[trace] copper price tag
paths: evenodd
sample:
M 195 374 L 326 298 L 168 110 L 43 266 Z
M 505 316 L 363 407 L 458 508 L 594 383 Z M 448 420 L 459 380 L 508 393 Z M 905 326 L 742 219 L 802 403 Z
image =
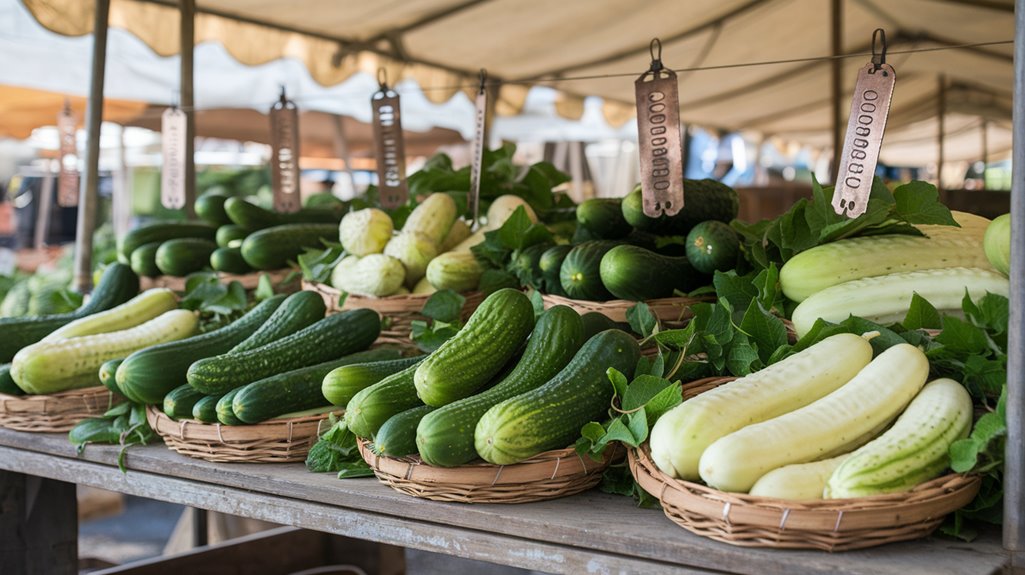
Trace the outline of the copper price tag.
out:
M 77 142 L 76 136 L 77 130 L 77 119 L 69 106 L 65 105 L 57 119 L 57 124 L 59 136 L 59 160 L 60 164 L 58 175 L 58 205 L 62 207 L 73 207 L 78 205 L 80 175 L 78 163 Z
M 644 214 L 650 217 L 665 215 L 676 215 L 684 205 L 682 142 L 679 115 L 679 99 L 677 77 L 672 70 L 664 68 L 661 61 L 661 43 L 656 39 L 651 43 L 652 60 L 650 68 L 635 81 L 641 185 Z
M 479 202 L 483 159 L 483 155 L 486 138 L 487 94 L 485 87 L 486 79 L 486 71 L 482 69 L 480 75 L 480 84 L 475 100 L 475 132 L 471 168 L 470 193 L 468 200 L 469 210 L 473 217 L 472 224 L 473 228 L 477 229 L 479 218 Z
M 385 208 L 395 208 L 406 203 L 409 195 L 405 177 L 405 166 L 404 143 L 401 121 L 399 94 L 382 82 L 381 89 L 372 96 L 373 124 L 376 152 L 379 196 L 381 206 Z
M 161 202 L 164 207 L 170 209 L 181 209 L 185 207 L 186 199 L 185 185 L 186 163 L 185 151 L 186 147 L 187 121 L 187 114 L 178 107 L 167 108 L 163 113 L 161 126 L 162 140 L 162 155 L 163 159 L 161 183 Z
M 895 73 L 893 68 L 885 62 L 885 35 L 883 35 L 883 50 L 881 56 L 873 56 L 873 61 L 859 71 L 855 87 L 844 145 L 840 158 L 832 204 L 835 213 L 853 218 L 865 213 L 869 199 L 895 83 Z
M 273 206 L 276 211 L 286 213 L 299 211 L 301 204 L 299 185 L 300 175 L 298 162 L 299 154 L 298 111 L 295 103 L 287 99 L 283 88 L 281 98 L 272 107 L 269 113 L 271 126 L 271 167 L 273 198 Z

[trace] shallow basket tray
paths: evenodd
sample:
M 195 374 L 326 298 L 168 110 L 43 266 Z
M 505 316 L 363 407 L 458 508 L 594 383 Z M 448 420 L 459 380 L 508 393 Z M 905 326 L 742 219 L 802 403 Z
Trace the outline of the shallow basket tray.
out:
M 276 291 L 282 293 L 296 290 L 299 282 L 289 282 L 290 289 L 280 289 L 281 282 L 295 271 L 291 269 L 283 269 L 279 270 L 257 271 L 246 274 L 233 274 L 218 272 L 219 281 L 226 284 L 236 280 L 247 290 L 253 290 L 258 287 L 260 275 L 267 275 Z M 171 276 L 148 277 L 142 276 L 140 280 L 140 290 L 162 287 L 177 292 L 184 292 L 187 278 Z
M 666 328 L 683 327 L 693 314 L 690 309 L 691 305 L 701 302 L 713 301 L 715 297 L 685 297 L 680 296 L 648 300 L 645 302 L 651 311 Z M 541 294 L 545 309 L 558 305 L 565 305 L 572 308 L 582 315 L 589 312 L 598 312 L 617 322 L 627 322 L 626 311 L 638 302 L 618 299 L 601 302 L 577 300 L 550 294 Z
M 379 298 L 351 295 L 346 296 L 343 306 L 338 306 L 342 295 L 342 291 L 327 285 L 303 280 L 302 289 L 318 293 L 323 298 L 329 314 L 359 308 L 373 309 L 382 316 L 382 329 L 379 341 L 411 344 L 412 321 L 429 319 L 420 313 L 430 294 L 409 294 L 383 297 Z M 464 321 L 472 314 L 484 299 L 483 292 L 470 292 L 461 294 L 465 299 L 461 314 Z
M 675 523 L 696 534 L 737 546 L 836 551 L 858 549 L 925 537 L 938 527 L 946 515 L 968 504 L 980 489 L 980 477 L 952 473 L 921 484 L 910 492 L 858 498 L 809 501 L 795 501 L 719 491 L 699 483 L 671 478 L 656 467 L 650 457 L 649 447 L 646 442 L 638 449 L 628 450 L 630 471 L 640 486 L 658 498 L 667 517 Z M 684 386 L 685 400 L 733 378 L 709 378 Z
M 167 446 L 178 453 L 214 462 L 251 462 L 280 463 L 305 461 L 308 451 L 318 439 L 319 433 L 326 424 L 329 413 L 289 419 L 275 419 L 256 424 L 232 426 L 199 422 L 195 420 L 173 420 L 157 407 L 152 405 L 147 407 L 147 420 L 155 432 L 162 437 Z
M 622 451 L 610 449 L 603 461 L 596 461 L 586 456 L 579 456 L 573 448 L 544 452 L 517 464 L 503 466 L 480 462 L 449 468 L 427 465 L 418 456 L 394 457 L 376 455 L 372 450 L 370 442 L 358 438 L 358 447 L 362 457 L 373 470 L 379 481 L 398 491 L 415 497 L 439 501 L 467 503 L 524 503 L 553 499 L 578 493 L 592 488 L 600 482 L 604 469 L 616 458 L 622 455 Z
M 46 395 L 27 395 L 19 396 L 0 394 L 0 427 L 21 431 L 45 433 L 67 432 L 82 420 L 93 417 L 99 417 L 111 407 L 124 401 L 123 397 L 102 386 L 95 386 Z

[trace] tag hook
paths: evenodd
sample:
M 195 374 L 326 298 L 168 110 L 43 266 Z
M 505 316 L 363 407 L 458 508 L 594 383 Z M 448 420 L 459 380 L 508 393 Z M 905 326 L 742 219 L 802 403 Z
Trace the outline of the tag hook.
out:
M 380 91 L 385 92 L 389 90 L 388 83 L 387 72 L 386 68 L 382 66 L 378 68 L 377 73 L 377 79 L 379 86 Z
M 485 94 L 485 87 L 487 79 L 487 72 L 485 68 L 481 68 L 479 72 L 479 87 L 478 94 Z
M 284 84 L 279 85 L 280 89 L 279 102 L 283 107 L 287 104 L 288 100 L 286 94 L 286 88 Z
M 887 42 L 885 32 L 881 27 L 874 30 L 872 38 L 872 62 L 874 66 L 874 71 L 878 71 L 886 62 Z
M 649 51 L 652 60 L 650 68 L 650 71 L 655 72 L 659 72 L 664 67 L 661 60 L 662 56 L 662 45 L 660 39 L 656 37 L 652 39 L 649 45 Z

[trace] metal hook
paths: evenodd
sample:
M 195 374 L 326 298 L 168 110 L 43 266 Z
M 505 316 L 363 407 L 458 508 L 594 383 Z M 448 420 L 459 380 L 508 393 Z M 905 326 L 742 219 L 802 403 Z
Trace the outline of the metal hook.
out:
M 379 85 L 381 91 L 388 91 L 387 72 L 386 68 L 382 66 L 378 68 L 377 74 L 377 78 Z
M 872 38 L 872 60 L 875 70 L 880 69 L 881 65 L 886 63 L 887 42 L 885 32 L 881 27 L 874 30 Z M 877 43 L 881 45 L 881 50 L 877 50 Z
M 661 60 L 662 54 L 662 45 L 660 39 L 656 37 L 652 39 L 649 45 L 649 51 L 652 61 L 651 66 L 651 70 L 656 72 L 662 69 L 663 65 Z
M 279 102 L 283 105 L 287 103 L 286 88 L 284 84 L 280 84 L 280 91 Z
M 485 87 L 487 79 L 487 72 L 485 68 L 481 68 L 479 72 L 479 94 L 485 94 Z

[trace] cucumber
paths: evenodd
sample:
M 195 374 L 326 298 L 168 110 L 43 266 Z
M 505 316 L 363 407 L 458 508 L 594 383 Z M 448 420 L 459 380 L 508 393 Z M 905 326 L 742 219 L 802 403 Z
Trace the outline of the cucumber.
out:
M 194 206 L 195 212 L 198 217 L 204 221 L 213 225 L 220 226 L 232 223 L 225 210 L 224 205 L 230 196 L 220 193 L 210 192 L 202 195 L 196 198 Z
M 237 388 L 223 395 L 217 402 L 215 408 L 217 421 L 225 425 L 242 425 L 244 422 L 235 415 L 232 409 L 234 398 L 242 388 Z
M 0 339 L 0 363 L 9 363 L 20 349 L 39 341 L 52 332 L 77 319 L 116 307 L 138 294 L 139 282 L 138 276 L 126 264 L 114 263 L 106 268 L 88 302 L 73 312 L 62 314 L 43 316 L 0 318 L 0 331 L 3 335 Z
M 547 243 L 543 243 L 530 246 L 522 250 L 518 250 L 513 254 L 512 259 L 509 265 L 509 269 L 520 281 L 521 285 L 539 288 L 542 284 L 543 278 L 540 266 L 540 260 L 542 256 L 553 244 Z
M 260 325 L 258 329 L 242 341 L 230 349 L 230 353 L 240 353 L 258 348 L 290 335 L 315 323 L 324 318 L 326 308 L 322 298 L 316 292 L 306 291 L 299 291 L 285 298 L 276 296 L 279 300 L 283 298 L 281 305 L 274 310 L 273 314 Z
M 296 213 L 284 214 L 264 209 L 238 197 L 232 197 L 225 201 L 224 208 L 228 216 L 232 222 L 250 232 L 287 224 L 304 223 L 315 223 L 334 224 L 336 232 L 342 216 L 342 210 L 308 209 L 302 209 Z
M 335 405 L 344 407 L 358 392 L 376 383 L 389 376 L 418 364 L 427 358 L 426 354 L 420 356 L 384 361 L 346 365 L 333 370 L 324 377 L 321 388 L 322 394 L 329 402 Z
M 632 231 L 632 227 L 624 218 L 620 199 L 602 198 L 591 198 L 578 205 L 576 209 L 576 218 L 579 225 L 587 229 L 593 236 L 603 239 L 619 239 L 625 237 Z
M 416 394 L 414 379 L 418 366 L 412 366 L 385 378 L 359 392 L 347 404 L 345 410 L 345 421 L 349 430 L 359 437 L 371 440 L 382 425 L 394 415 L 423 404 Z
M 306 328 L 259 348 L 237 353 L 226 354 L 199 360 L 189 367 L 187 377 L 189 384 L 206 394 L 222 394 L 242 386 L 276 374 L 320 363 L 344 356 L 369 347 L 380 334 L 380 319 L 376 311 L 360 308 L 330 316 Z
M 1006 276 L 1010 274 L 1010 247 L 1011 223 L 1010 214 L 1003 214 L 992 221 L 986 229 L 983 240 L 984 254 L 992 266 Z
M 698 180 L 684 179 L 685 205 L 676 215 L 657 218 L 650 218 L 643 213 L 642 193 L 640 184 L 622 200 L 622 211 L 625 220 L 637 229 L 657 234 L 685 236 L 694 226 L 703 221 L 714 220 L 727 223 L 736 218 L 739 211 L 739 198 L 735 190 L 717 181 L 709 179 Z
M 563 261 L 568 254 L 574 247 L 570 245 L 557 245 L 546 250 L 542 255 L 538 263 L 541 274 L 542 282 L 542 291 L 545 293 L 562 296 L 566 295 L 561 285 L 560 272 Z
M 229 247 L 240 247 L 243 240 L 248 236 L 249 232 L 240 226 L 233 224 L 219 226 L 216 233 L 216 242 L 218 246 L 222 248 Z
M 194 238 L 183 238 L 169 240 L 161 244 L 156 252 L 156 265 L 163 274 L 172 276 L 181 277 L 208 267 L 210 262 L 210 256 L 217 247 L 214 241 L 210 240 Z
M 751 488 L 749 493 L 756 496 L 782 499 L 810 501 L 823 499 L 823 492 L 831 475 L 839 465 L 849 457 L 848 453 L 839 456 L 809 463 L 787 465 L 773 470 L 762 476 Z
M 156 263 L 156 253 L 162 242 L 152 242 L 136 248 L 131 254 L 130 259 L 130 264 L 133 271 L 140 276 L 149 277 L 156 277 L 162 275 Z
M 134 229 L 125 234 L 118 243 L 119 256 L 128 261 L 133 251 L 143 245 L 155 242 L 165 242 L 172 239 L 189 238 L 204 239 L 210 241 L 215 241 L 217 227 L 208 223 L 198 222 L 164 222 L 150 224 Z
M 739 239 L 736 233 L 728 224 L 715 220 L 702 222 L 693 227 L 687 235 L 686 246 L 687 259 L 696 270 L 702 273 L 711 274 L 717 271 L 727 271 L 735 268 L 739 255 Z
M 242 243 L 241 250 L 245 261 L 254 268 L 262 270 L 285 268 L 290 260 L 294 260 L 308 248 L 322 248 L 322 241 L 337 241 L 338 231 L 338 224 L 287 224 L 261 230 L 249 235 Z
M 327 374 L 333 370 L 342 366 L 367 362 L 394 360 L 402 354 L 398 349 L 381 348 L 356 353 L 335 360 L 274 375 L 241 387 L 233 399 L 232 410 L 235 417 L 246 423 L 256 423 L 277 417 L 284 413 L 301 411 L 326 406 L 330 404 L 321 391 L 321 384 Z
M 486 391 L 449 404 L 424 417 L 416 431 L 416 444 L 423 460 L 429 464 L 440 466 L 459 466 L 477 458 L 474 442 L 474 431 L 479 420 L 491 407 L 505 400 L 538 387 L 553 377 L 569 363 L 585 341 L 583 322 L 577 312 L 566 306 L 555 306 L 543 313 L 538 320 L 521 358 L 513 370 L 498 383 Z
M 237 320 L 219 329 L 189 338 L 143 349 L 128 356 L 119 367 L 116 374 L 117 386 L 122 394 L 130 400 L 138 403 L 159 404 L 167 393 L 182 385 L 191 364 L 198 360 L 227 352 L 256 331 L 283 305 L 284 296 L 277 295 L 263 301 Z
M 473 394 L 495 376 L 520 348 L 534 327 L 534 310 L 529 298 L 521 292 L 513 289 L 504 288 L 488 296 L 474 312 L 461 330 L 446 342 L 417 367 L 415 379 L 416 393 L 425 404 L 439 407 Z
M 210 254 L 210 267 L 216 271 L 233 274 L 244 274 L 249 273 L 252 269 L 242 256 L 240 247 L 223 247 L 217 249 Z
M 14 381 L 10 374 L 11 368 L 11 364 L 6 364 L 0 365 L 0 394 L 15 395 L 24 395 L 25 393 Z
M 643 248 L 631 245 L 619 245 L 608 251 L 602 258 L 600 265 L 600 278 L 603 284 L 614 297 L 626 300 L 641 301 L 672 296 L 676 290 L 686 293 L 692 291 L 708 281 L 708 277 L 694 270 L 685 257 L 674 257 L 664 256 Z
M 141 293 L 127 302 L 113 308 L 75 320 L 52 332 L 40 341 L 47 342 L 64 340 L 70 338 L 112 332 L 132 328 L 157 317 L 166 312 L 177 308 L 177 298 L 171 290 L 164 288 L 154 288 Z
M 174 420 L 187 419 L 192 417 L 194 405 L 205 396 L 187 384 L 178 387 L 166 394 L 163 400 L 163 412 Z
M 192 418 L 198 421 L 206 423 L 218 423 L 216 407 L 221 395 L 214 396 L 202 396 L 194 405 L 192 411 Z
M 603 418 L 610 406 L 615 391 L 605 372 L 611 367 L 631 377 L 640 356 L 639 344 L 631 335 L 619 330 L 609 330 L 598 334 L 587 341 L 568 364 L 544 385 L 504 401 L 492 407 L 482 416 L 475 429 L 475 447 L 479 455 L 488 462 L 501 465 L 514 464 L 548 450 L 564 448 L 572 444 L 580 435 L 581 428 L 588 422 Z
M 603 301 L 613 298 L 611 294 L 601 281 L 600 272 L 601 261 L 605 254 L 618 244 L 608 241 L 588 241 L 575 246 L 566 256 L 560 269 L 560 285 L 569 298 L 580 300 Z
M 433 412 L 436 408 L 429 406 L 421 405 L 402 412 L 393 416 L 386 421 L 378 431 L 373 444 L 375 453 L 386 456 L 399 457 L 417 453 L 417 433 L 418 425 L 424 417 Z
M 124 360 L 123 358 L 108 360 L 100 366 L 98 377 L 100 382 L 111 391 L 120 394 L 121 392 L 117 385 L 115 375 L 118 368 Z
M 103 417 L 89 418 L 81 421 L 72 428 L 68 434 L 68 439 L 73 445 L 82 446 L 89 443 L 116 444 L 120 443 L 121 432 L 114 428 L 110 420 Z
M 329 210 L 337 213 L 341 213 L 348 209 L 349 203 L 335 196 L 329 192 L 322 192 L 309 195 L 303 203 L 303 209 Z

